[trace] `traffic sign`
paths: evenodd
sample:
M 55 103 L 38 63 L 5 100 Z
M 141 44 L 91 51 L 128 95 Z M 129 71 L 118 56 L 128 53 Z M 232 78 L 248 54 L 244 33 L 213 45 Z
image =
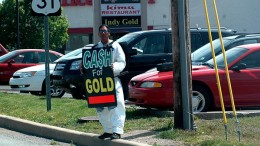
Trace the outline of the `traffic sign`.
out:
M 32 15 L 37 16 L 57 16 L 61 15 L 61 5 L 60 0 L 32 0 Z

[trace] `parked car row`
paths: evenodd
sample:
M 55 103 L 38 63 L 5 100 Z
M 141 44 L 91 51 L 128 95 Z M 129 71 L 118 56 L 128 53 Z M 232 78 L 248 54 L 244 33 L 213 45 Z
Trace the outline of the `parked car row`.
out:
M 18 70 L 23 68 L 37 65 L 46 63 L 45 62 L 45 50 L 43 49 L 18 49 L 20 50 L 15 50 L 8 53 L 0 57 L 0 82 L 1 84 L 8 83 L 10 78 L 12 77 L 14 72 Z M 53 51 L 49 51 L 49 61 L 52 62 L 53 62 L 62 56 L 63 56 L 63 54 Z
M 120 77 L 122 82 L 125 95 L 125 99 L 128 99 L 129 92 L 128 91 L 128 84 L 131 78 L 148 70 L 156 66 L 157 64 L 165 62 L 172 62 L 172 54 L 170 50 L 160 53 L 145 54 L 145 51 L 139 51 L 142 50 L 146 50 L 145 47 L 140 47 L 154 42 L 148 40 L 154 37 L 159 38 L 163 30 L 157 31 L 145 31 L 130 33 L 124 36 L 117 40 L 121 45 L 125 52 L 127 57 L 127 65 L 125 71 L 128 71 L 129 73 L 125 75 Z M 80 99 L 84 98 L 85 90 L 85 83 L 81 82 L 82 78 L 80 74 L 79 68 L 74 68 L 73 66 L 80 63 L 82 59 L 82 56 L 71 58 L 58 61 L 56 67 L 53 72 L 53 80 L 54 84 L 72 94 L 73 98 Z M 240 35 L 235 35 L 228 37 L 223 38 L 225 46 L 227 50 L 235 46 L 242 44 L 256 43 L 260 42 L 260 34 L 254 34 L 248 35 L 242 34 Z M 199 64 L 208 60 L 212 58 L 210 44 L 208 43 L 195 51 L 191 54 L 193 63 Z M 216 54 L 220 54 L 221 52 L 220 42 L 217 38 L 213 43 L 214 47 L 215 45 Z M 199 59 L 195 58 L 196 56 L 200 56 Z M 158 44 L 158 49 L 160 48 Z
M 228 66 L 228 71 L 230 76 L 235 103 L 236 107 L 249 107 L 260 106 L 260 56 L 260 44 L 249 44 L 235 47 L 225 52 Z M 140 106 L 148 108 L 168 109 L 172 109 L 174 104 L 173 78 L 174 74 L 171 68 L 167 71 L 161 71 L 153 70 L 133 77 L 129 83 L 129 92 L 130 96 L 129 99 L 130 103 Z M 216 83 L 216 76 L 213 59 L 211 59 L 200 65 L 193 65 L 192 68 L 192 107 L 195 112 L 199 112 L 206 111 L 221 107 L 219 92 Z M 226 107 L 231 107 L 231 103 L 227 78 L 226 75 L 223 55 L 219 54 L 216 59 L 224 101 Z
M 45 73 L 45 64 L 40 64 L 42 65 L 38 65 L 21 69 L 15 72 L 9 82 L 9 84 L 12 89 L 12 90 L 29 93 L 27 92 L 29 92 L 34 95 L 44 95 L 46 94 Z M 49 65 L 50 71 L 49 69 L 50 75 L 51 75 L 57 62 L 65 58 L 69 58 L 75 56 L 80 56 L 82 55 L 82 51 L 83 47 L 72 51 L 63 56 L 51 63 Z M 51 97 L 61 97 L 65 94 L 65 90 L 64 90 L 53 85 L 53 83 L 51 79 L 50 81 L 51 85 L 50 90 Z M 86 46 L 85 47 L 91 46 L 91 44 Z
M 161 30 L 139 31 L 130 33 L 129 33 L 120 38 L 116 40 L 122 47 L 126 55 L 126 59 L 127 63 L 126 67 L 123 71 L 128 71 L 128 74 L 120 77 L 123 85 L 125 99 L 128 99 L 128 83 L 133 76 L 137 75 L 146 71 L 160 63 L 172 61 L 172 44 L 171 29 L 165 29 Z M 85 84 L 81 82 L 82 78 L 80 74 L 79 68 L 76 68 L 81 61 L 83 57 L 75 57 L 73 58 L 60 60 L 57 64 L 53 72 L 53 80 L 54 84 L 60 88 L 64 88 L 67 92 L 72 94 L 73 98 L 82 99 L 85 94 Z M 199 47 L 207 43 L 209 39 L 208 38 L 208 33 L 207 29 L 201 29 L 193 28 L 190 30 L 191 38 L 191 50 L 195 50 Z M 235 34 L 235 33 L 232 29 L 222 29 L 224 35 L 227 36 Z M 218 33 L 217 29 L 213 29 L 212 34 L 213 38 L 218 38 Z

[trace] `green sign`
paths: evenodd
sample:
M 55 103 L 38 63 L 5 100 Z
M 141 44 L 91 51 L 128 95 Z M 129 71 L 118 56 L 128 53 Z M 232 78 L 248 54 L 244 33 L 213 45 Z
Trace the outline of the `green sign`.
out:
M 115 87 L 113 71 L 111 67 L 109 66 L 113 63 L 112 62 L 113 49 L 110 44 L 110 47 L 95 48 L 89 49 L 83 49 L 82 54 L 82 59 L 83 67 L 85 71 L 84 77 L 84 81 L 86 86 L 86 95 L 88 102 L 88 108 L 99 107 L 113 106 L 117 105 Z

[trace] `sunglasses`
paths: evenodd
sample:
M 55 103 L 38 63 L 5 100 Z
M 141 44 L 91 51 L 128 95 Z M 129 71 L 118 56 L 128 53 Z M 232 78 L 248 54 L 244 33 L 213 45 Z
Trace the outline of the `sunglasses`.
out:
M 99 30 L 100 33 L 108 33 L 110 31 L 108 30 Z

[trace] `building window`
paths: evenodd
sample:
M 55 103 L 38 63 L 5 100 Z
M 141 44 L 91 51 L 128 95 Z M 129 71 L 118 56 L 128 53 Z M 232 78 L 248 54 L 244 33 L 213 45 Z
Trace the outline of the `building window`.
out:
M 69 42 L 68 40 L 67 45 L 66 52 L 70 52 L 71 51 L 85 46 L 86 45 L 93 43 L 93 34 L 69 34 Z

